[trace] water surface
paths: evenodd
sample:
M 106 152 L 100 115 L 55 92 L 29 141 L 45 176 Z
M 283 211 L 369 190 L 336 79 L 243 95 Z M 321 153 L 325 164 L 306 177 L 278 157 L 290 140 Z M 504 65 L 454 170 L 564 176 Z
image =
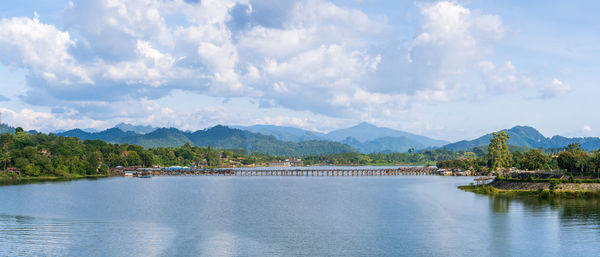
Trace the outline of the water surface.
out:
M 600 248 L 600 206 L 598 200 L 543 201 L 535 199 L 516 199 L 496 198 L 460 191 L 455 187 L 472 181 L 469 177 L 405 176 L 383 177 L 155 177 L 148 179 L 115 177 L 106 179 L 7 186 L 0 187 L 0 255 L 119 256 L 424 256 L 596 256 Z

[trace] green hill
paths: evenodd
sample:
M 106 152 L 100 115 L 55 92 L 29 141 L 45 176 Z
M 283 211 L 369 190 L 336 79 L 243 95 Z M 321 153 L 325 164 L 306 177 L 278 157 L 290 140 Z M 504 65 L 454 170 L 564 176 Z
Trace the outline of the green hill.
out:
M 584 149 L 589 150 L 600 149 L 600 138 L 593 137 L 579 138 L 569 138 L 561 136 L 556 136 L 549 138 L 544 136 L 534 128 L 526 126 L 516 126 L 512 128 L 505 130 L 510 137 L 507 145 L 530 148 L 544 148 L 548 149 L 557 148 L 562 148 L 572 143 L 580 143 Z M 443 148 L 454 150 L 469 150 L 479 146 L 486 146 L 489 144 L 489 140 L 493 135 L 490 133 L 473 140 L 465 140 L 443 146 Z
M 112 128 L 101 132 L 91 133 L 76 129 L 56 134 L 64 136 L 77 137 L 83 140 L 88 139 L 99 139 L 110 143 L 129 144 L 136 144 L 147 148 L 158 147 L 173 147 L 180 146 L 188 142 L 196 146 L 208 146 L 225 149 L 243 149 L 249 152 L 256 152 L 271 155 L 299 156 L 318 155 L 327 155 L 336 153 L 355 152 L 356 150 L 345 144 L 329 141 L 315 140 L 298 142 L 282 141 L 274 137 L 237 129 L 234 129 L 224 126 L 219 125 L 208 129 L 200 130 L 192 133 L 183 131 L 173 128 L 161 128 L 146 134 L 141 134 L 130 131 L 124 132 L 118 128 Z

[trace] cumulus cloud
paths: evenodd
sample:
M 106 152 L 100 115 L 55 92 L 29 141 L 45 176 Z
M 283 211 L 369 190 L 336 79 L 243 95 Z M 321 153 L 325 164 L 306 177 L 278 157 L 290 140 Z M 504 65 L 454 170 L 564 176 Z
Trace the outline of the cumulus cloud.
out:
M 172 114 L 172 110 L 153 102 L 176 90 L 226 98 L 253 97 L 265 108 L 284 108 L 294 111 L 307 111 L 332 117 L 372 120 L 398 116 L 410 109 L 414 102 L 450 101 L 469 96 L 483 87 L 489 92 L 508 92 L 519 87 L 514 85 L 530 83 L 539 90 L 541 97 L 554 97 L 571 91 L 570 87 L 557 79 L 548 84 L 536 82 L 544 80 L 521 75 L 509 60 L 502 65 L 492 63 L 494 45 L 503 38 L 507 31 L 499 16 L 467 8 L 455 2 L 442 1 L 417 5 L 420 17 L 420 24 L 415 37 L 405 42 L 392 42 L 394 31 L 384 19 L 374 18 L 359 10 L 344 7 L 322 0 L 282 1 L 262 0 L 186 1 L 182 0 L 91 0 L 71 2 L 64 12 L 62 26 L 41 23 L 38 16 L 3 19 L 0 23 L 0 63 L 26 69 L 28 89 L 20 98 L 24 103 L 50 108 L 52 116 L 69 122 L 78 118 L 105 121 L 113 119 L 136 120 L 143 124 Z M 226 118 L 220 110 L 204 110 L 191 118 L 211 120 L 208 114 Z
M 523 85 L 532 86 L 532 79 L 526 76 L 519 74 L 511 61 L 506 61 L 502 66 L 498 67 L 492 61 L 483 61 L 479 64 L 482 80 L 485 85 L 487 90 L 492 93 L 502 93 L 513 92 Z
M 36 12 L 33 18 L 21 17 L 17 17 L 0 21 L 0 61 L 6 65 L 16 67 L 28 69 L 32 76 L 40 77 L 49 83 L 57 84 L 61 86 L 75 84 L 86 84 L 93 83 L 85 69 L 79 66 L 74 58 L 69 53 L 69 48 L 76 44 L 70 37 L 69 33 L 61 31 L 51 25 L 41 23 Z
M 68 109 L 88 117 L 103 118 L 106 112 L 93 113 L 94 106 L 114 105 L 132 99 L 157 99 L 175 89 L 190 90 L 214 96 L 249 96 L 260 97 L 262 102 L 295 110 L 305 110 L 333 115 L 350 115 L 339 103 L 339 94 L 354 95 L 358 92 L 371 92 L 358 82 L 364 75 L 377 69 L 381 56 L 370 51 L 367 36 L 378 36 L 385 25 L 371 19 L 361 11 L 343 8 L 324 1 L 303 1 L 288 5 L 288 15 L 280 18 L 277 26 L 272 22 L 255 22 L 234 34 L 231 29 L 232 9 L 237 6 L 247 6 L 247 15 L 254 17 L 252 3 L 245 1 L 203 1 L 196 3 L 181 1 L 117 1 L 96 0 L 72 3 L 64 13 L 65 32 L 52 25 L 39 23 L 38 18 L 15 18 L 3 21 L 5 38 L 17 38 L 19 43 L 2 42 L 4 62 L 28 69 L 31 73 L 28 79 L 30 90 L 20 98 L 30 104 L 48 106 L 57 110 Z M 182 15 L 187 20 L 184 25 L 168 27 L 165 18 L 170 15 Z M 311 99 L 307 103 L 299 99 Z
M 587 125 L 584 125 L 582 129 L 584 132 L 591 132 L 592 130 L 591 126 Z
M 0 112 L 2 113 L 2 122 L 16 126 L 20 126 L 26 129 L 35 129 L 48 132 L 53 131 L 59 128 L 73 128 L 78 127 L 82 128 L 95 127 L 101 127 L 105 125 L 104 122 L 95 120 L 87 119 L 79 117 L 75 119 L 58 118 L 50 113 L 46 112 L 41 112 L 26 108 L 19 111 L 15 111 L 5 108 L 0 108 Z
M 542 87 L 541 94 L 541 96 L 545 98 L 550 97 L 554 97 L 566 94 L 572 91 L 572 89 L 570 85 L 564 83 L 558 79 L 554 78 L 551 83 L 549 83 Z
M 471 69 L 480 61 L 491 54 L 493 47 L 493 43 L 501 39 L 504 35 L 505 29 L 499 17 L 495 15 L 489 15 L 468 9 L 456 3 L 443 1 L 432 4 L 423 4 L 419 7 L 423 20 L 421 30 L 412 43 L 409 55 L 409 61 L 414 72 L 414 84 L 419 88 L 428 88 L 441 89 L 441 84 L 449 89 L 460 85 L 463 77 L 467 77 Z

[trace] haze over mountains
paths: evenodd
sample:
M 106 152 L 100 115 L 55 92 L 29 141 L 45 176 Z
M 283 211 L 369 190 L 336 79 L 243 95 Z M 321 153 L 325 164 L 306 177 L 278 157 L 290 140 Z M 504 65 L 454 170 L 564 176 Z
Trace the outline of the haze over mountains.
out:
M 173 128 L 158 128 L 150 126 L 137 126 L 125 123 L 121 123 L 112 128 L 98 132 L 92 132 L 76 129 L 55 133 L 59 135 L 77 137 L 83 140 L 90 139 L 98 139 L 112 143 L 119 143 L 136 144 L 146 147 L 156 147 L 160 146 L 169 147 L 179 146 L 189 142 L 194 145 L 218 147 L 228 149 L 244 149 L 250 152 L 257 152 L 273 155 L 301 156 L 350 152 L 372 153 L 377 152 L 405 152 L 412 148 L 416 150 L 443 148 L 456 151 L 463 150 L 470 150 L 476 147 L 488 145 L 492 134 L 487 134 L 473 140 L 464 140 L 453 143 L 388 128 L 379 127 L 366 123 L 361 123 L 355 126 L 326 133 L 315 132 L 292 127 L 269 125 L 237 126 L 226 126 L 218 125 L 214 127 L 193 132 L 183 131 Z M 600 148 L 600 138 L 594 137 L 569 138 L 561 136 L 545 137 L 533 127 L 523 126 L 516 126 L 505 130 L 510 136 L 509 145 L 524 148 L 561 148 L 573 143 L 580 143 L 585 150 L 594 150 Z M 14 128 L 1 124 L 0 132 L 14 132 Z
M 361 152 L 365 153 L 380 152 L 405 152 L 412 148 L 419 149 L 439 147 L 449 143 L 448 141 L 432 139 L 427 137 L 393 129 L 375 126 L 368 123 L 364 122 L 349 128 L 336 130 L 326 133 L 314 132 L 291 127 L 285 127 L 269 125 L 255 125 L 246 127 L 242 126 L 234 126 L 234 127 L 258 133 L 274 136 L 281 140 L 298 142 L 306 140 L 326 140 L 344 143 L 349 145 Z

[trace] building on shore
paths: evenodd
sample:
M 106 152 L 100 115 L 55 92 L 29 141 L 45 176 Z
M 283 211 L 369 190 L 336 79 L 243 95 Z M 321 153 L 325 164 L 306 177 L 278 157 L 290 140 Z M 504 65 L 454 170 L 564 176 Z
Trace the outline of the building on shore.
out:
M 291 158 L 290 159 L 286 159 L 282 161 L 267 162 L 270 167 L 286 167 L 299 166 L 303 166 L 303 163 L 301 159 Z

